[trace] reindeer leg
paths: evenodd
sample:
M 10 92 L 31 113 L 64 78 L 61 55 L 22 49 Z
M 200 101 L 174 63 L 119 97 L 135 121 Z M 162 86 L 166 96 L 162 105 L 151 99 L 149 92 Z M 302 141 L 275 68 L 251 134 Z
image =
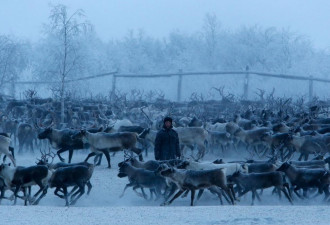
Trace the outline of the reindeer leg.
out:
M 288 200 L 291 204 L 292 206 L 293 204 L 292 200 L 287 191 L 285 188 L 286 187 L 280 187 L 280 189 L 279 187 L 280 191 L 282 191 Z
M 69 149 L 62 148 L 58 150 L 57 153 L 58 156 L 61 162 L 64 162 L 65 160 L 63 157 L 62 158 L 60 154 L 68 150 Z
M 133 191 L 140 197 L 143 197 L 144 199 L 148 199 L 146 194 L 145 193 L 143 188 L 137 185 L 133 187 Z M 142 194 L 140 193 L 135 189 L 140 188 L 141 188 Z
M 77 186 L 75 186 L 74 189 L 76 192 L 74 192 L 70 197 L 70 195 L 73 191 L 72 189 L 70 193 L 69 192 L 70 201 L 72 201 L 80 192 L 79 187 Z
M 197 196 L 197 201 L 200 199 L 204 192 L 204 189 L 200 189 Z
M 71 201 L 77 193 L 78 194 L 79 191 L 75 192 L 78 188 L 78 186 L 74 186 L 71 191 L 70 191 L 68 195 L 70 197 Z
M 73 154 L 73 149 L 69 149 L 69 161 L 67 162 L 71 163 L 71 161 Z
M 65 185 L 63 188 L 64 197 L 66 202 L 65 206 L 69 206 L 68 195 L 67 188 Z
M 215 188 L 216 187 L 211 187 L 207 189 L 213 194 L 217 195 L 220 201 L 220 204 L 223 205 L 223 203 L 221 189 Z M 197 201 L 200 197 L 199 194 L 200 194 L 199 192 L 197 199 Z
M 195 191 L 193 188 L 191 191 L 191 206 L 193 206 L 194 199 L 195 195 Z
M 125 192 L 128 187 L 131 187 L 135 185 L 136 184 L 130 183 L 128 185 L 127 183 L 121 195 L 120 196 L 121 199 L 123 197 Z
M 218 194 L 219 196 L 220 201 L 223 206 L 223 202 L 221 196 L 223 196 L 226 200 L 228 204 L 231 204 L 229 197 L 224 190 L 220 189 L 220 194 Z M 230 189 L 229 190 L 231 193 Z M 235 197 L 234 199 L 236 200 Z
M 300 199 L 304 199 L 303 198 L 298 192 L 299 188 L 295 187 L 297 188 L 294 188 L 294 192 Z
M 165 201 L 167 201 L 175 192 L 177 188 L 175 184 L 172 183 L 169 188 L 170 188 L 170 190 L 167 196 L 165 196 Z
M 287 191 L 291 200 L 293 200 L 292 195 L 292 191 L 291 191 L 288 183 L 284 183 L 283 185 L 285 189 L 286 188 Z
M 256 196 L 259 202 L 261 202 L 261 199 L 258 193 L 257 192 L 256 190 L 255 192 Z M 263 190 L 263 189 L 262 188 L 262 190 Z
M 256 191 L 254 188 L 252 191 L 252 201 L 251 205 L 254 205 L 254 203 L 256 195 Z
M 234 199 L 229 188 L 227 186 L 223 186 L 221 187 L 229 197 L 232 205 L 234 205 Z
M 25 187 L 23 188 L 24 194 L 24 205 L 27 206 L 28 199 L 28 195 L 27 190 L 29 188 Z
M 188 195 L 190 190 L 186 190 L 181 197 L 182 198 L 188 197 L 186 196 Z
M 150 202 L 153 198 L 153 193 L 155 193 L 155 197 L 157 198 L 157 193 L 156 195 L 155 189 L 149 189 L 150 195 L 149 201 L 150 199 Z
M 86 184 L 88 188 L 87 194 L 88 196 L 92 188 L 92 185 L 90 181 L 88 181 L 87 184 Z
M 42 189 L 39 191 L 42 191 L 42 193 L 39 197 L 33 204 L 34 205 L 35 205 L 39 204 L 40 200 L 47 194 L 48 186 L 48 185 L 40 187 Z
M 94 165 L 96 166 L 100 166 L 101 165 L 102 157 L 103 157 L 102 152 L 101 154 L 97 154 L 94 158 Z
M 107 160 L 108 164 L 108 168 L 111 168 L 111 161 L 109 151 L 107 149 L 103 149 L 102 148 L 101 153 L 102 151 L 105 156 Z
M 60 191 L 61 191 L 59 187 L 57 187 L 54 192 L 55 195 L 61 198 L 64 198 L 65 196 L 66 195 L 61 195 L 57 193 Z M 63 192 L 64 194 L 64 191 Z
M 79 190 L 80 192 L 78 196 L 72 201 L 71 201 L 70 205 L 74 205 L 77 201 L 85 192 L 85 184 L 82 183 L 77 186 L 79 186 Z
M 17 201 L 18 193 L 21 188 L 21 185 L 16 185 L 14 193 L 14 205 L 16 205 Z
M 89 158 L 96 155 L 96 153 L 95 152 L 90 152 L 92 153 L 88 154 L 87 158 L 83 161 L 86 162 L 87 162 Z
M 141 186 L 141 190 L 143 197 L 143 198 L 147 200 L 148 198 L 143 188 Z M 133 189 L 134 191 L 134 188 Z
M 228 187 L 235 201 L 236 200 L 237 200 L 235 193 L 234 188 L 232 184 L 228 184 Z
M 176 194 L 169 202 L 165 202 L 160 205 L 162 206 L 169 205 L 177 198 L 186 190 L 179 190 Z
M 5 191 L 5 187 L 1 187 L 0 192 L 1 192 L 0 199 L 0 206 L 1 204 L 2 199 L 6 198 L 5 197 L 4 195 Z

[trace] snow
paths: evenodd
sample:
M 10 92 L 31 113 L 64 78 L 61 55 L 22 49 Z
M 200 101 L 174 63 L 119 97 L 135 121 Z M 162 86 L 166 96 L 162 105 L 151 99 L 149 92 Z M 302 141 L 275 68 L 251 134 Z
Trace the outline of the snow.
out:
M 217 198 L 208 192 L 205 193 L 200 200 L 196 202 L 196 206 L 190 207 L 190 196 L 186 198 L 178 198 L 172 205 L 164 207 L 160 206 L 161 201 L 145 200 L 135 194 L 131 188 L 127 189 L 123 198 L 118 197 L 121 193 L 124 187 L 127 182 L 127 178 L 117 178 L 118 168 L 117 163 L 123 159 L 123 154 L 119 153 L 114 157 L 112 157 L 112 169 L 106 168 L 106 162 L 104 158 L 101 167 L 96 167 L 91 181 L 93 188 L 89 196 L 84 196 L 79 200 L 75 206 L 65 207 L 65 201 L 57 197 L 53 194 L 54 189 L 49 189 L 46 197 L 41 200 L 40 205 L 36 206 L 23 206 L 23 201 L 19 199 L 16 206 L 11 206 L 12 202 L 3 199 L 0 209 L 0 224 L 9 224 L 13 225 L 20 224 L 45 224 L 49 225 L 56 224 L 68 224 L 72 225 L 81 224 L 95 224 L 99 225 L 106 224 L 155 224 L 159 225 L 164 224 L 272 224 L 329 224 L 329 205 L 322 202 L 322 197 L 314 199 L 301 201 L 295 200 L 295 205 L 291 206 L 286 199 L 279 200 L 277 196 L 272 196 L 269 189 L 261 196 L 262 202 L 255 201 L 256 206 L 250 206 L 251 200 L 251 195 L 244 196 L 235 206 L 231 206 L 226 203 L 222 206 Z M 26 166 L 34 164 L 39 154 L 33 155 L 25 154 L 17 156 L 17 164 Z M 89 152 L 74 152 L 73 159 L 74 162 L 82 161 Z M 33 188 L 33 193 L 38 189 Z M 63 154 L 66 159 L 67 155 Z M 8 191 L 5 195 L 9 195 Z M 151 159 L 152 155 L 148 158 Z
M 329 206 L 244 206 L 198 206 L 194 207 L 180 206 L 172 206 L 162 207 L 158 206 L 118 207 L 113 206 L 91 207 L 87 208 L 83 207 L 37 206 L 31 206 L 27 207 L 21 206 L 0 206 L 1 224 L 23 225 L 40 224 L 45 224 L 49 225 L 56 224 L 68 224 L 72 225 L 79 224 L 95 224 L 99 225 L 106 224 L 145 224 L 170 225 L 179 224 L 274 224 L 329 224 Z

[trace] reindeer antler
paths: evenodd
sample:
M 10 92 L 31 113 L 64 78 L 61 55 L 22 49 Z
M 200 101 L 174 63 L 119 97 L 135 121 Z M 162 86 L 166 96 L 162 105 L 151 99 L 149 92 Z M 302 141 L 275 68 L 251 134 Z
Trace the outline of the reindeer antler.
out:
M 131 158 L 131 154 L 129 154 L 127 150 L 124 150 L 124 160 Z
M 53 163 L 54 159 L 56 155 L 55 153 L 51 152 L 51 151 L 50 147 L 48 153 L 47 151 L 47 154 L 45 150 L 42 151 L 40 147 L 41 158 L 40 161 L 43 161 L 45 163 L 49 163 L 49 164 Z M 48 162 L 49 157 L 53 160 L 50 163 Z
M 143 110 L 145 107 L 146 106 L 141 107 L 140 109 L 143 114 L 147 119 L 149 122 L 151 126 L 153 122 L 152 122 L 148 116 Z

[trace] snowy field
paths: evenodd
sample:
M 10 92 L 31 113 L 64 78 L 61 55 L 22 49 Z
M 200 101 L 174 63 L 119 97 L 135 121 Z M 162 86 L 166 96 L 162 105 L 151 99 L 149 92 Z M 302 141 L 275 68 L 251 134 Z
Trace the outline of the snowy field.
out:
M 114 157 L 112 157 L 112 169 L 106 168 L 106 161 L 104 158 L 100 167 L 96 167 L 91 181 L 93 188 L 89 196 L 82 196 L 75 206 L 65 207 L 65 201 L 57 197 L 53 194 L 54 189 L 49 189 L 46 197 L 42 199 L 39 206 L 23 206 L 23 201 L 19 199 L 16 206 L 11 206 L 12 202 L 3 199 L 0 209 L 0 224 L 48 224 L 68 224 L 72 225 L 79 224 L 180 224 L 317 224 L 330 224 L 330 209 L 329 204 L 323 203 L 321 197 L 304 201 L 295 199 L 295 205 L 291 206 L 286 199 L 279 200 L 277 196 L 272 196 L 269 190 L 261 196 L 262 202 L 255 201 L 255 206 L 250 206 L 251 200 L 251 194 L 245 196 L 234 206 L 230 206 L 225 201 L 225 205 L 221 206 L 218 198 L 208 192 L 205 193 L 200 200 L 196 202 L 196 206 L 190 208 L 190 195 L 186 198 L 178 198 L 171 206 L 161 207 L 161 200 L 157 201 L 147 201 L 138 196 L 130 189 L 127 190 L 123 198 L 118 198 L 127 182 L 127 178 L 117 178 L 118 168 L 117 163 L 123 160 L 123 154 L 119 153 Z M 39 152 L 34 155 L 27 154 L 17 155 L 17 164 L 25 166 L 34 165 Z M 73 162 L 78 162 L 83 160 L 89 152 L 75 152 L 73 156 Z M 149 155 L 150 160 L 154 155 Z M 67 154 L 62 155 L 67 158 Z M 35 192 L 36 188 L 31 191 Z M 55 162 L 59 159 L 55 158 Z M 9 191 L 5 194 L 9 195 Z

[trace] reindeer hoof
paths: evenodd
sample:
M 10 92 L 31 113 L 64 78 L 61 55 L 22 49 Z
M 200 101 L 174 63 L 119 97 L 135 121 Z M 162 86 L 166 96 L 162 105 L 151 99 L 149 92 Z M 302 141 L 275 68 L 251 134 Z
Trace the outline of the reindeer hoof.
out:
M 38 205 L 38 201 L 35 201 L 31 204 L 34 205 Z
M 162 202 L 164 203 L 160 204 L 160 206 L 166 206 L 170 204 L 167 202 Z

